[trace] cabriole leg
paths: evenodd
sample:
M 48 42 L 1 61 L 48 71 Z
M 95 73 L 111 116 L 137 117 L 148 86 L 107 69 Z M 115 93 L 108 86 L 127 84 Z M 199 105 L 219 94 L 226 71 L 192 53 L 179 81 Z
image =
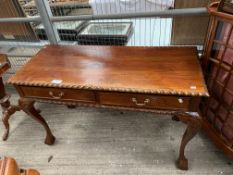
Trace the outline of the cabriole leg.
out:
M 191 139 L 197 134 L 201 127 L 202 121 L 199 115 L 195 115 L 187 113 L 182 113 L 184 114 L 179 114 L 175 116 L 181 121 L 187 124 L 187 127 L 182 139 L 180 147 L 179 156 L 178 160 L 177 161 L 177 167 L 180 169 L 184 170 L 188 170 L 188 160 L 185 156 L 185 148 Z
M 55 138 L 52 133 L 48 125 L 42 116 L 40 115 L 38 110 L 34 108 L 34 101 L 29 99 L 24 98 L 20 98 L 19 103 L 19 105 L 24 112 L 26 113 L 38 122 L 45 128 L 46 132 L 45 144 L 51 145 L 55 142 Z
M 3 140 L 6 141 L 8 139 L 9 131 L 10 127 L 9 129 L 9 120 L 12 115 L 17 111 L 20 111 L 20 108 L 17 106 L 9 106 L 8 108 L 3 111 L 2 121 L 5 127 L 5 131 L 3 136 Z

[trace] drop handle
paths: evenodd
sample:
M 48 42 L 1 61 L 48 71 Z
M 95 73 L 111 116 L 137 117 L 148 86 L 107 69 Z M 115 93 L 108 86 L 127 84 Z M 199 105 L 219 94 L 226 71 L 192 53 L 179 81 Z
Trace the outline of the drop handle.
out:
M 51 91 L 49 91 L 49 95 L 53 98 L 56 99 L 60 99 L 64 96 L 64 92 L 61 92 L 57 95 L 59 96 L 53 95 L 55 94 Z
M 145 99 L 143 103 L 139 103 L 137 99 L 136 98 L 132 98 L 132 102 L 137 106 L 141 107 L 145 106 L 150 103 L 150 99 Z

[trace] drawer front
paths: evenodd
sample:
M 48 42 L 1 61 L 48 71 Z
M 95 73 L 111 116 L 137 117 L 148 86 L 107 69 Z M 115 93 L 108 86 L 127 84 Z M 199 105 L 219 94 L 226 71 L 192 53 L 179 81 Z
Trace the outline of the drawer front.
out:
M 30 97 L 46 99 L 53 100 L 58 100 L 63 101 L 61 100 L 68 101 L 76 101 L 91 102 L 95 102 L 95 95 L 93 92 L 85 90 L 66 89 L 56 88 L 52 88 L 34 87 L 20 87 L 20 88 L 22 92 L 25 97 Z
M 190 101 L 190 97 L 185 97 L 165 96 L 150 95 L 136 94 L 118 93 L 114 93 L 102 92 L 104 93 L 99 93 L 99 96 L 100 104 L 107 105 L 121 106 L 128 107 L 140 108 L 157 109 L 162 109 L 173 110 L 171 109 L 178 110 L 188 110 Z

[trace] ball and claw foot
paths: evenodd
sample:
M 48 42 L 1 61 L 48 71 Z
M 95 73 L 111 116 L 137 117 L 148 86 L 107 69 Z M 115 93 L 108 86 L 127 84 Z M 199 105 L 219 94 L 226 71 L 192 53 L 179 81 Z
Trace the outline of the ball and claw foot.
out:
M 52 136 L 47 136 L 44 142 L 45 144 L 49 145 L 53 145 L 56 139 L 55 136 L 51 135 Z
M 19 105 L 21 109 L 22 110 L 32 118 L 39 123 L 44 127 L 46 133 L 46 137 L 44 143 L 48 145 L 52 145 L 55 141 L 55 138 L 52 133 L 47 123 L 44 118 L 40 115 L 40 111 L 34 107 L 34 105 L 35 101 L 31 100 L 32 99 L 20 98 L 19 101 Z
M 8 121 L 9 117 L 6 112 L 3 112 L 3 114 L 2 121 L 5 127 L 5 130 L 3 135 L 2 140 L 5 141 L 8 139 L 9 133 L 9 122 Z
M 2 140 L 5 141 L 8 139 L 9 133 L 9 129 L 6 129 L 2 137 Z
M 180 149 L 179 153 L 179 157 L 176 163 L 178 168 L 182 170 L 188 170 L 188 160 L 185 156 L 185 149 L 187 145 L 197 133 L 200 129 L 202 124 L 202 118 L 199 116 L 197 116 L 185 113 L 181 113 L 178 115 L 175 116 L 178 117 L 179 120 L 187 124 L 187 127 L 181 141 Z
M 178 168 L 182 170 L 188 170 L 188 159 L 184 158 L 179 158 L 176 163 Z

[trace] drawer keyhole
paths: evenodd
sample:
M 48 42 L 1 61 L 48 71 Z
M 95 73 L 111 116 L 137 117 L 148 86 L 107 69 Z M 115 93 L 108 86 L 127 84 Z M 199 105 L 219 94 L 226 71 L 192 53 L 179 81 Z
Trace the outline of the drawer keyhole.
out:
M 139 103 L 137 99 L 136 98 L 132 98 L 132 102 L 137 106 L 143 107 L 141 106 L 147 106 L 145 105 L 150 103 L 150 99 L 145 99 L 143 103 Z
M 61 92 L 57 95 L 59 96 L 53 95 L 55 94 L 51 91 L 49 91 L 49 95 L 53 98 L 56 99 L 60 99 L 64 96 L 64 92 Z

